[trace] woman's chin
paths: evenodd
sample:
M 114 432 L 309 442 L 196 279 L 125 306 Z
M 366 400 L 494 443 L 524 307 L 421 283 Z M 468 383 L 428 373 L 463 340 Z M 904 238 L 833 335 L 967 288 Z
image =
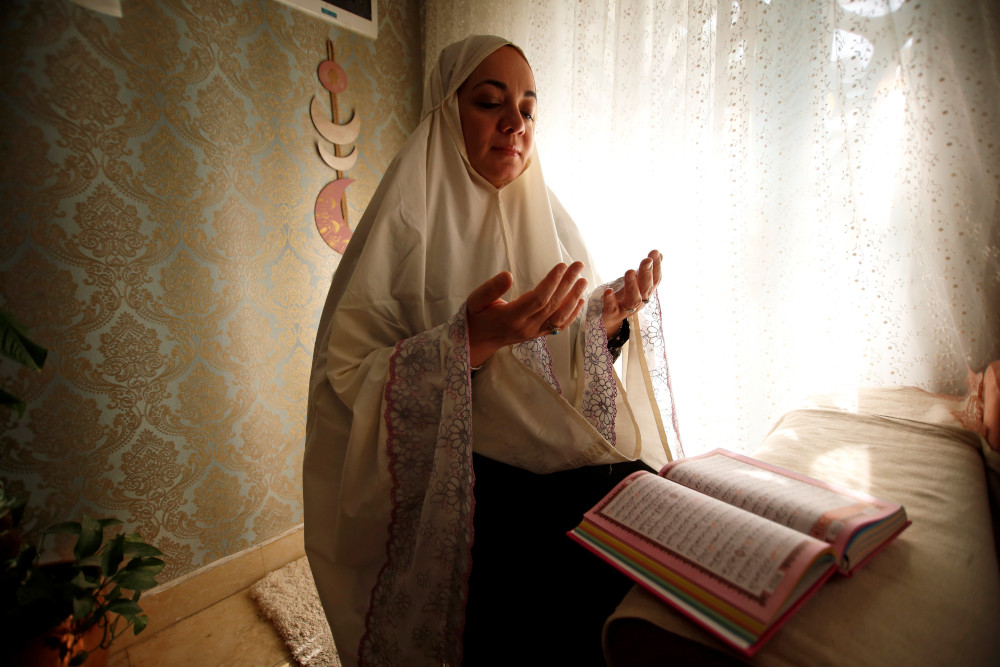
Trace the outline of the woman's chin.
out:
M 479 171 L 480 174 L 495 187 L 499 189 L 516 179 L 523 171 L 523 165 L 513 165 L 500 169 L 495 169 Z

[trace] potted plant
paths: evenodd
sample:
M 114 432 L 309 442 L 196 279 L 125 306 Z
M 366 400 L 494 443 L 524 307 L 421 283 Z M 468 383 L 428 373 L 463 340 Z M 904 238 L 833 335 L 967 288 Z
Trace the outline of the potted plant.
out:
M 137 634 L 145 628 L 148 620 L 138 603 L 141 593 L 158 585 L 155 578 L 163 569 L 162 553 L 136 535 L 111 530 L 123 522 L 116 519 L 95 519 L 85 515 L 80 522 L 67 522 L 51 527 L 45 534 L 68 534 L 76 537 L 69 559 L 44 559 L 42 552 L 32 546 L 22 545 L 17 554 L 3 563 L 3 613 L 2 632 L 8 635 L 6 647 L 19 647 L 12 652 L 20 657 L 13 664 L 34 665 L 93 665 L 88 660 L 92 653 L 104 654 L 115 639 L 130 628 Z
M 8 495 L 0 480 L 0 643 L 0 654 L 14 665 L 41 667 L 48 665 L 84 665 L 96 667 L 106 661 L 108 648 L 113 640 L 131 628 L 136 635 L 145 628 L 148 621 L 139 604 L 141 593 L 157 585 L 155 577 L 163 570 L 162 553 L 136 535 L 114 530 L 123 523 L 114 518 L 96 519 L 84 515 L 81 521 L 61 523 L 43 532 L 43 536 L 68 536 L 73 542 L 72 550 L 62 550 L 54 557 L 25 542 L 21 534 L 21 521 L 25 508 L 25 499 Z M 4 310 L 0 310 L 0 355 L 40 371 L 48 354 L 45 348 L 30 340 L 26 328 Z M 23 415 L 26 403 L 0 387 L 0 404 Z

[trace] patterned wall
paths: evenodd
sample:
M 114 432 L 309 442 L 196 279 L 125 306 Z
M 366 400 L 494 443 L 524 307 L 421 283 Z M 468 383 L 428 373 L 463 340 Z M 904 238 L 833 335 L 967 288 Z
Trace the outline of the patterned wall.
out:
M 337 175 L 319 159 L 308 111 L 312 95 L 329 100 L 315 75 L 330 38 L 349 80 L 339 97 L 341 112 L 361 114 L 360 161 L 347 175 L 358 180 L 347 190 L 351 225 L 355 224 L 387 165 L 419 118 L 421 71 L 418 2 L 379 2 L 379 38 L 372 41 L 270 0 L 126 0 L 121 20 L 86 10 L 63 0 L 4 0 L 0 36 L 0 299 L 51 352 L 42 374 L 3 365 L 3 387 L 29 400 L 24 418 L 2 413 L 0 475 L 12 493 L 29 494 L 29 527 L 90 515 L 119 517 L 169 556 L 165 581 L 274 536 L 301 522 L 300 480 L 307 382 L 316 324 L 338 255 L 320 239 L 312 219 L 316 194 Z

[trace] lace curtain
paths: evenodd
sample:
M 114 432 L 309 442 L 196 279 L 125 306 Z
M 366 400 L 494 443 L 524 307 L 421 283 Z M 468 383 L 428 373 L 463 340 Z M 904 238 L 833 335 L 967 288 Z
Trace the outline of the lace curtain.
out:
M 1000 355 L 1000 11 L 993 0 L 710 0 L 524 2 L 431 1 L 425 5 L 425 62 L 432 63 L 441 47 L 472 32 L 503 34 L 524 48 L 533 67 L 539 96 L 537 143 L 547 180 L 580 225 L 604 278 L 619 275 L 656 246 L 666 257 L 660 292 L 680 425 L 688 454 L 719 446 L 748 450 L 759 442 L 777 417 L 810 393 L 848 390 L 860 385 L 915 385 L 934 392 L 963 394 L 968 366 L 978 371 Z

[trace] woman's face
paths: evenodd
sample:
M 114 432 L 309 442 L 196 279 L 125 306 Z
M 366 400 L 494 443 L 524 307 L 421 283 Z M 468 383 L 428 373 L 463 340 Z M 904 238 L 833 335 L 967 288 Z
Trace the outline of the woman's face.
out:
M 495 51 L 481 63 L 457 91 L 457 99 L 466 149 L 472 167 L 495 187 L 500 188 L 514 180 L 524 170 L 533 146 L 534 116 L 537 102 L 532 71 L 520 52 L 508 45 Z

